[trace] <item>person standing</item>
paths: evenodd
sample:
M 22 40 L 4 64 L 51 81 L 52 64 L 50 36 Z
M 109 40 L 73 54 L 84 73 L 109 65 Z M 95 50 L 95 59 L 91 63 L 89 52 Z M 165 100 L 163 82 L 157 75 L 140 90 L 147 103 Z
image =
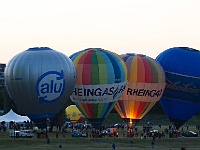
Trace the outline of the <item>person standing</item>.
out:
M 133 141 L 131 139 L 131 147 L 133 147 Z
M 126 132 L 124 130 L 123 132 L 123 137 L 127 136 L 126 135 Z
M 115 150 L 115 143 L 113 143 L 112 146 L 112 150 Z
M 155 145 L 154 140 L 152 140 L 151 146 L 152 144 L 152 149 L 154 149 L 154 143 Z
M 58 138 L 58 131 L 56 131 L 56 138 Z
M 147 135 L 145 131 L 144 134 L 144 139 L 146 139 Z

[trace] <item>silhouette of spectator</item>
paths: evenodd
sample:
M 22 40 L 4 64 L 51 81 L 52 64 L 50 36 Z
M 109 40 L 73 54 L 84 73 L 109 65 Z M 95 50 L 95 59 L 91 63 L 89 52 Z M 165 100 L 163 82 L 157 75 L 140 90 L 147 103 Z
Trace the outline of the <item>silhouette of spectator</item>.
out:
M 112 146 L 112 150 L 115 150 L 115 143 L 113 143 Z
M 58 138 L 58 130 L 56 133 L 56 138 Z
M 181 147 L 181 150 L 184 150 L 184 147 Z
M 154 140 L 152 140 L 151 146 L 152 144 L 152 149 L 154 149 L 154 143 L 155 145 Z
M 133 147 L 133 141 L 131 139 L 131 147 Z

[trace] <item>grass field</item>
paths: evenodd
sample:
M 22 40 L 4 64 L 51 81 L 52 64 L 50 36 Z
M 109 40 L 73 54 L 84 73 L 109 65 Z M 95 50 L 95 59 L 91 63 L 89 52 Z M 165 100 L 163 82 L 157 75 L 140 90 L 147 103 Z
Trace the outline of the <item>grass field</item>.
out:
M 47 150 L 45 149 L 52 150 L 61 149 L 58 145 L 62 145 L 62 149 L 63 149 L 70 150 L 112 150 L 111 146 L 113 142 L 116 144 L 116 150 L 147 150 L 151 149 L 151 144 L 152 138 L 150 137 L 146 138 L 148 139 L 133 138 L 123 137 L 121 128 L 119 131 L 119 137 L 115 138 L 111 137 L 99 138 L 80 138 L 70 137 L 69 133 L 71 129 L 67 129 L 68 132 L 64 138 L 60 132 L 57 140 L 55 132 L 49 133 L 48 134 L 50 138 L 50 142 L 51 143 L 47 144 L 47 140 L 45 138 L 39 139 L 36 138 L 36 134 L 33 138 L 15 139 L 9 137 L 9 131 L 4 132 L 0 132 L 0 150 L 2 149 L 11 150 L 11 149 L 16 150 Z M 182 146 L 186 147 L 187 149 L 188 150 L 199 150 L 200 148 L 200 137 L 186 137 L 182 139 L 183 138 L 173 138 L 165 137 L 167 138 L 156 139 L 155 146 L 154 150 L 169 150 L 170 148 L 173 150 L 180 150 Z M 164 130 L 167 126 L 162 126 L 160 129 L 158 126 L 154 126 L 154 129 L 159 129 L 160 131 Z M 189 130 L 197 131 L 195 126 L 189 126 Z M 137 126 L 139 130 L 140 134 L 143 126 Z M 135 146 L 131 147 L 131 142 L 130 144 L 131 139 L 133 141 L 134 145 Z M 183 129 L 186 130 L 186 128 Z
M 70 137 L 69 133 L 71 129 L 68 129 L 67 132 L 68 132 L 64 138 L 60 132 L 57 140 L 56 136 L 56 132 L 48 133 L 50 139 L 50 143 L 48 144 L 46 138 L 37 139 L 36 134 L 33 138 L 25 139 L 27 138 L 21 139 L 14 139 L 9 137 L 9 131 L 4 132 L 0 132 L 0 150 L 47 150 L 45 149 L 52 150 L 60 149 L 71 150 L 112 150 L 111 146 L 113 142 L 116 144 L 116 150 L 148 150 L 152 149 L 151 144 L 152 138 L 140 139 L 139 137 L 135 138 L 123 137 L 122 129 L 119 130 L 119 137 L 115 139 L 115 138 L 111 137 L 99 138 L 76 138 Z M 171 150 L 180 150 L 182 146 L 189 150 L 200 150 L 200 137 L 177 138 L 173 138 L 165 137 L 166 138 L 156 139 L 154 150 L 169 150 L 171 147 Z M 153 129 L 157 129 L 160 131 L 164 131 L 165 128 L 169 126 L 170 123 L 165 115 L 149 114 L 142 119 L 137 125 L 140 134 L 142 131 L 142 125 L 147 123 L 149 121 L 153 123 Z M 191 118 L 186 124 L 189 125 L 189 130 L 197 132 L 196 125 L 200 125 L 200 120 L 198 115 Z M 111 114 L 105 119 L 104 124 L 123 123 L 123 120 L 116 114 Z M 131 139 L 133 142 L 135 146 L 131 147 Z M 187 131 L 186 127 L 183 127 L 184 131 Z M 62 148 L 59 148 L 59 145 L 62 145 Z M 163 125 L 159 128 L 159 124 Z

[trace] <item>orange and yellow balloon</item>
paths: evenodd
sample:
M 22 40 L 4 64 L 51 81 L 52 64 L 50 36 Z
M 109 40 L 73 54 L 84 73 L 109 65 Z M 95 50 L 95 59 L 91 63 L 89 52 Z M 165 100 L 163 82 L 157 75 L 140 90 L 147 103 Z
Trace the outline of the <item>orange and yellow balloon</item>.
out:
M 161 66 L 153 59 L 149 57 L 144 55 L 134 54 L 123 54 L 125 55 L 121 55 L 121 57 L 124 61 L 126 64 L 128 72 L 128 82 L 126 88 L 121 97 L 116 103 L 114 107 L 115 109 L 127 124 L 129 128 L 133 128 L 137 122 L 143 118 L 150 110 L 154 105 L 161 97 L 164 91 L 165 85 L 165 74 Z

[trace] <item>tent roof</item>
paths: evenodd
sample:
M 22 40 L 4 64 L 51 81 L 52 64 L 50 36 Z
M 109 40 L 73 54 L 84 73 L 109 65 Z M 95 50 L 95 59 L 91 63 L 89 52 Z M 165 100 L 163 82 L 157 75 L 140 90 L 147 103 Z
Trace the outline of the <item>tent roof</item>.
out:
M 4 121 L 7 122 L 13 121 L 18 122 L 23 122 L 28 120 L 29 122 L 30 120 L 27 116 L 23 116 L 19 115 L 14 112 L 13 112 L 12 108 L 8 113 L 2 116 L 0 116 L 0 122 Z

